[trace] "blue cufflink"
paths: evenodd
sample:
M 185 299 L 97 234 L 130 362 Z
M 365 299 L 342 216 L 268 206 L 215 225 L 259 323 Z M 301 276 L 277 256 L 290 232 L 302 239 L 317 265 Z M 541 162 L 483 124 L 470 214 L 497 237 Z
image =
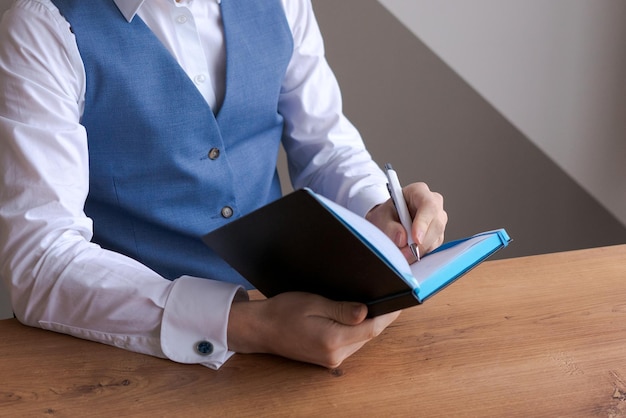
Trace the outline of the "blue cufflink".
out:
M 211 342 L 207 341 L 201 341 L 196 344 L 195 349 L 197 353 L 203 356 L 207 356 L 212 354 L 214 350 L 213 344 Z

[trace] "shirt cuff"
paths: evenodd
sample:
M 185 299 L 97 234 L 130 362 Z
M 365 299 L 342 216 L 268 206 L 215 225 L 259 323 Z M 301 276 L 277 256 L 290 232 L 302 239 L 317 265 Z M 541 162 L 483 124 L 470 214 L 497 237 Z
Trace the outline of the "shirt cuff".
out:
M 217 369 L 227 361 L 234 353 L 227 348 L 227 330 L 229 314 L 232 302 L 235 298 L 239 300 L 249 298 L 246 292 L 241 286 L 230 283 L 187 276 L 182 276 L 175 281 L 165 305 L 161 327 L 161 347 L 165 355 L 170 359 L 177 362 L 201 364 L 213 369 Z
M 372 185 L 359 190 L 354 196 L 350 197 L 348 204 L 348 209 L 360 216 L 365 217 L 368 212 L 374 207 L 387 201 L 390 197 L 389 192 L 384 184 L 380 185 Z

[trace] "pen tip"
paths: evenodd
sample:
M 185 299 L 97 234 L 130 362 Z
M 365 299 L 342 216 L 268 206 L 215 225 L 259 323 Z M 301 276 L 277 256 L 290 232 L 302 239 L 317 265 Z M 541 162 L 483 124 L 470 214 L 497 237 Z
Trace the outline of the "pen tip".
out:
M 417 244 L 412 244 L 409 246 L 414 256 L 415 256 L 417 261 L 420 261 L 421 259 L 419 249 L 417 246 Z

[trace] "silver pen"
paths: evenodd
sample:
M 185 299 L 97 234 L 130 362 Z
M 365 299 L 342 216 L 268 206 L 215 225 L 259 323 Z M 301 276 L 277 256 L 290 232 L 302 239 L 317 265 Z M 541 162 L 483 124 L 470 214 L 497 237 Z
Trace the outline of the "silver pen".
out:
M 412 219 L 402 192 L 402 188 L 399 181 L 397 174 L 390 164 L 386 162 L 385 169 L 388 181 L 387 186 L 398 215 L 400 221 L 407 233 L 408 239 L 408 244 L 411 251 L 418 261 L 420 261 L 420 256 L 418 247 L 412 237 L 411 231 L 412 227 Z

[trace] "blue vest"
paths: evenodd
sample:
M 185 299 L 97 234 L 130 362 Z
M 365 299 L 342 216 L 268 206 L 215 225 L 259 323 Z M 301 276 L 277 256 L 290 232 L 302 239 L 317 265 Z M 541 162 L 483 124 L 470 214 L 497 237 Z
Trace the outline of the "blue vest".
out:
M 221 109 L 215 114 L 182 68 L 138 16 L 129 24 L 111 0 L 53 0 L 71 26 L 86 69 L 86 102 L 82 121 L 88 136 L 90 175 L 90 190 L 84 211 L 94 220 L 94 241 L 104 247 L 130 256 L 170 279 L 186 274 L 250 285 L 201 242 L 202 235 L 279 197 L 281 193 L 276 167 L 276 161 L 283 128 L 283 117 L 276 111 L 282 81 L 293 50 L 293 40 L 280 0 L 222 0 L 221 8 L 226 44 L 226 94 Z

